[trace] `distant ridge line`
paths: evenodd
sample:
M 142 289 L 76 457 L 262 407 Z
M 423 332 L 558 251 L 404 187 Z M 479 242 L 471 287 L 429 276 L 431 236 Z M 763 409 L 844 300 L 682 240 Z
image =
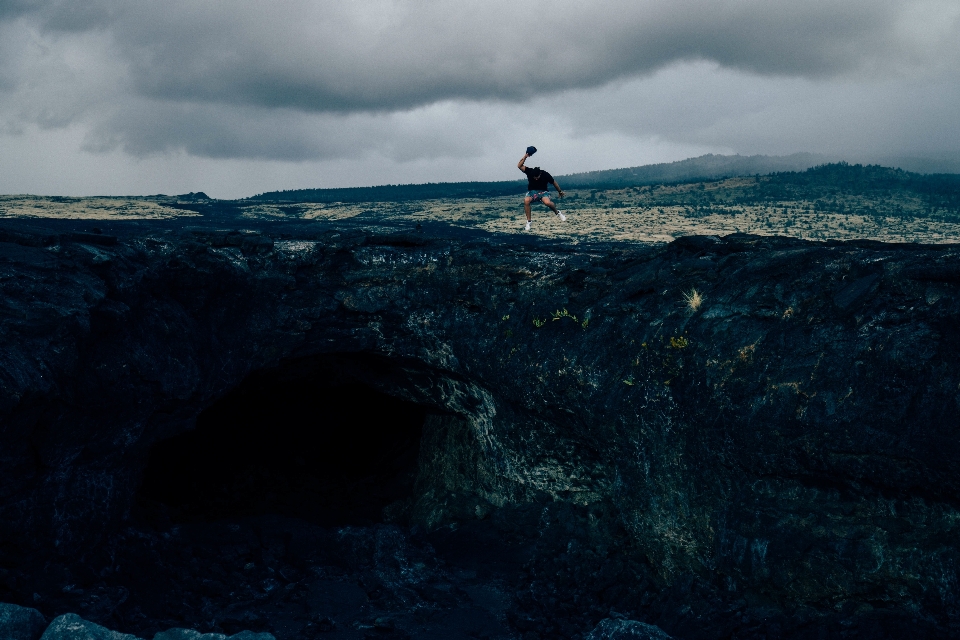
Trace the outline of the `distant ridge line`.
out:
M 303 189 L 262 193 L 247 199 L 257 201 L 286 202 L 360 202 L 416 200 L 456 197 L 493 197 L 520 193 L 524 185 L 523 181 L 429 183 L 317 189 Z
M 754 155 L 750 156 L 709 154 L 679 161 L 626 168 L 578 173 L 563 176 L 563 186 L 580 187 L 591 187 L 595 185 L 605 185 L 640 186 L 648 184 L 672 183 L 706 179 L 719 179 L 759 174 L 763 175 L 778 172 L 800 171 L 838 160 L 824 155 L 807 153 L 798 153 L 785 156 Z
M 810 153 L 797 153 L 785 156 L 754 155 L 750 156 L 709 154 L 674 162 L 578 173 L 557 176 L 557 181 L 565 188 L 617 188 L 721 179 L 737 177 L 802 171 L 833 162 L 838 162 L 840 158 Z M 285 203 L 311 203 L 401 201 L 467 197 L 492 197 L 523 194 L 525 185 L 523 180 L 510 181 L 429 183 L 336 188 L 303 189 L 267 192 L 250 197 L 245 200 Z

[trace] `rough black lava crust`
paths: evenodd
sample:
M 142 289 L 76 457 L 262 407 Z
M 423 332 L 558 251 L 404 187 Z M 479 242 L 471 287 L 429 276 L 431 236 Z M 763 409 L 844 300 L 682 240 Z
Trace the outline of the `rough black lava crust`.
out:
M 516 242 L 430 230 L 386 232 L 318 225 L 204 226 L 116 225 L 99 234 L 63 222 L 0 225 L 0 599 L 39 607 L 48 616 L 73 610 L 103 625 L 138 634 L 184 623 L 210 630 L 270 629 L 280 637 L 417 637 L 418 629 L 434 629 L 444 637 L 579 637 L 612 612 L 657 624 L 678 638 L 845 637 L 952 637 L 958 630 L 960 324 L 960 248 L 821 242 L 750 236 L 683 238 L 663 247 Z M 261 506 L 248 513 L 191 510 L 141 486 L 153 451 L 193 428 L 199 415 L 234 390 L 261 380 L 297 388 L 366 390 L 411 405 L 422 419 L 414 466 L 394 461 L 396 476 L 377 485 L 363 521 L 326 521 L 304 509 L 284 512 L 269 495 L 297 502 L 301 476 L 245 470 L 215 491 L 263 480 Z M 348 491 L 377 484 L 361 473 Z

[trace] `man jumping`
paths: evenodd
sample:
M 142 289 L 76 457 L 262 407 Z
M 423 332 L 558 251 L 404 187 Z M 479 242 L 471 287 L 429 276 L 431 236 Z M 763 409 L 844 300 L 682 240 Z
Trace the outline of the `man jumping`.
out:
M 524 162 L 536 152 L 536 147 L 528 147 L 527 151 L 518 164 L 518 168 L 528 177 L 528 191 L 524 199 L 524 210 L 526 218 L 525 230 L 529 231 L 531 227 L 531 203 L 539 201 L 554 212 L 562 222 L 567 218 L 554 204 L 547 195 L 550 183 L 555 187 L 559 196 L 563 197 L 564 193 L 551 175 L 539 167 L 526 168 Z

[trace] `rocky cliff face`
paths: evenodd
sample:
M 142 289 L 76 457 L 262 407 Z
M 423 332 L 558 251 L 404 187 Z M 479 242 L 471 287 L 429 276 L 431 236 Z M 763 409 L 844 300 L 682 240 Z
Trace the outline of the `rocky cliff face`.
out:
M 110 560 L 140 532 L 160 542 L 181 524 L 278 515 L 329 530 L 406 532 L 440 555 L 456 530 L 468 537 L 449 557 L 511 558 L 499 633 L 577 637 L 614 611 L 657 624 L 676 637 L 760 637 L 770 634 L 818 637 L 949 636 L 958 624 L 958 452 L 960 252 L 957 248 L 801 241 L 743 236 L 685 238 L 663 247 L 507 243 L 490 237 L 269 225 L 255 232 L 119 226 L 106 236 L 62 227 L 0 228 L 0 555 L 5 598 L 59 611 L 63 596 L 36 592 L 40 563 L 84 563 L 87 582 L 113 604 L 85 617 L 137 632 L 135 615 L 123 612 L 139 597 Z M 69 593 L 51 577 L 43 588 Z M 320 537 L 315 545 L 345 544 Z

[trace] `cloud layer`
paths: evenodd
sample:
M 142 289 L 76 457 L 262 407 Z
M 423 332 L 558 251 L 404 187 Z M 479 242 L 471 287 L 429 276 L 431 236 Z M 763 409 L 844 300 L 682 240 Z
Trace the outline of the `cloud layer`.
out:
M 526 99 L 540 92 L 599 86 L 617 79 L 646 74 L 677 61 L 704 60 L 753 73 L 818 77 L 928 62 L 957 31 L 943 28 L 947 3 L 893 0 L 671 0 L 611 0 L 601 3 L 570 1 L 539 3 L 493 0 L 465 5 L 447 0 L 337 2 L 233 0 L 203 2 L 172 0 L 160 3 L 134 3 L 112 0 L 6 3 L 5 13 L 35 27 L 44 37 L 93 32 L 109 37 L 112 55 L 123 65 L 130 90 L 152 98 L 300 109 L 310 111 L 397 110 L 453 99 Z
M 831 146 L 879 150 L 902 146 L 945 153 L 960 150 L 960 143 L 949 143 L 960 77 L 960 7 L 955 0 L 636 0 L 525 2 L 490 0 L 466 5 L 445 0 L 285 1 L 223 0 L 135 3 L 119 0 L 0 0 L 0 136 L 32 135 L 30 131 L 81 131 L 82 148 L 97 155 L 115 151 L 136 157 L 177 154 L 220 160 L 351 162 L 376 156 L 401 164 L 437 158 L 481 158 L 516 136 L 552 140 L 558 148 L 578 139 L 638 141 L 664 148 L 754 152 L 825 151 Z

